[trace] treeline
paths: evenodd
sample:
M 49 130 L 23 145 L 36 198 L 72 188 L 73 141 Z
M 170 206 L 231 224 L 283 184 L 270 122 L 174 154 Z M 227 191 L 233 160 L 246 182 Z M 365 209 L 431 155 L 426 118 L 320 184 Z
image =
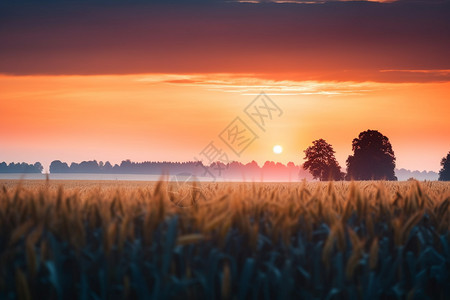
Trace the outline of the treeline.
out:
M 278 179 L 282 178 L 296 180 L 299 178 L 311 179 L 311 175 L 300 167 L 291 162 L 286 165 L 269 161 L 260 167 L 255 161 L 245 164 L 234 161 L 227 164 L 219 162 L 209 165 L 205 165 L 201 162 L 192 161 L 188 162 L 153 162 L 149 161 L 143 162 L 133 162 L 129 160 L 125 160 L 118 164 L 113 165 L 109 162 L 98 162 L 95 160 L 77 163 L 73 162 L 69 164 L 55 159 L 50 165 L 50 173 L 88 173 L 121 174 L 152 174 L 156 175 L 165 174 L 171 175 L 184 174 L 189 174 L 197 176 L 247 179 Z
M 439 173 L 431 171 L 421 171 L 415 170 L 413 171 L 402 168 L 400 169 L 396 169 L 395 173 L 399 180 L 405 181 L 409 179 L 413 179 L 421 181 L 426 180 L 433 181 L 438 180 L 439 176 Z
M 43 169 L 43 165 L 39 162 L 34 163 L 36 164 L 30 164 L 22 162 L 22 163 L 13 163 L 6 164 L 5 162 L 1 162 L 0 165 L 0 173 L 42 173 Z
M 56 160 L 51 163 L 49 169 L 50 173 L 91 173 L 122 174 L 160 174 L 164 171 L 169 169 L 176 172 L 187 172 L 194 171 L 196 168 L 197 162 L 152 162 L 148 161 L 144 162 L 133 162 L 129 160 L 125 160 L 118 164 L 112 165 L 109 161 L 103 162 L 102 161 L 98 162 L 95 160 L 87 161 L 83 161 L 79 163 L 73 162 L 69 164 L 65 162 L 61 162 L 60 160 Z
M 121 174 L 179 175 L 178 174 L 228 179 L 259 180 L 271 180 L 278 181 L 283 180 L 294 181 L 300 179 L 341 180 L 397 180 L 397 175 L 402 180 L 412 179 L 423 180 L 435 180 L 450 181 L 450 152 L 441 161 L 442 168 L 439 173 L 411 171 L 403 169 L 395 170 L 395 157 L 388 138 L 378 132 L 369 130 L 360 134 L 358 138 L 353 140 L 353 148 L 354 154 L 347 159 L 347 173 L 341 172 L 341 168 L 336 160 L 332 146 L 322 139 L 313 141 L 313 145 L 304 150 L 306 162 L 302 165 L 295 165 L 292 161 L 286 165 L 269 161 L 260 166 L 254 161 L 244 164 L 235 161 L 226 164 L 219 162 L 208 165 L 198 161 L 182 162 L 133 162 L 129 160 L 125 160 L 118 164 L 113 165 L 109 162 L 98 162 L 94 160 L 68 164 L 59 160 L 52 161 L 49 168 L 50 173 L 76 173 Z M 39 161 L 34 164 L 22 163 L 10 163 L 0 162 L 0 173 L 42 173 L 43 167 Z
M 314 179 L 325 180 L 398 180 L 397 174 L 403 177 L 409 173 L 408 179 L 429 179 L 428 177 L 433 175 L 433 172 L 427 173 L 428 172 L 409 171 L 404 169 L 396 170 L 396 158 L 391 144 L 388 138 L 376 130 L 368 130 L 360 133 L 352 142 L 352 148 L 353 154 L 348 156 L 346 163 L 346 173 L 342 172 L 340 166 L 335 157 L 335 152 L 331 144 L 322 139 L 317 139 L 312 142 L 313 145 L 304 150 L 305 154 L 303 168 L 311 173 Z M 450 181 L 450 151 L 446 157 L 442 158 L 441 163 L 442 169 L 440 170 L 438 180 L 445 181 Z M 438 178 L 431 178 L 434 180 Z

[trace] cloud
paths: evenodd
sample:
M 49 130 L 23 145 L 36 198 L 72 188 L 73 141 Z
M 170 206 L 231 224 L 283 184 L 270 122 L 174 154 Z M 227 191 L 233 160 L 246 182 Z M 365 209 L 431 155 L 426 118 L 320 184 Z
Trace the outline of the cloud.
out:
M 405 3 L 386 4 L 362 2 L 330 2 L 319 5 L 291 4 L 258 5 L 234 3 L 188 4 L 182 6 L 166 4 L 119 3 L 96 5 L 88 3 L 65 2 L 48 5 L 33 4 L 20 6 L 9 5 L 0 10 L 0 35 L 2 43 L 0 50 L 0 73 L 20 75 L 41 74 L 76 74 L 203 73 L 250 73 L 267 74 L 284 79 L 290 73 L 296 80 L 389 81 L 416 80 L 420 81 L 441 80 L 448 75 L 422 74 L 408 74 L 404 72 L 380 72 L 380 70 L 423 70 L 450 69 L 450 28 L 448 18 L 450 8 L 449 4 Z
M 438 82 L 445 82 L 450 81 L 450 69 L 437 70 L 431 69 L 433 70 L 380 70 L 379 72 L 384 75 L 387 75 L 387 77 L 400 78 L 404 80 L 402 81 L 417 82 L 429 81 Z
M 232 93 L 236 93 L 242 95 L 258 95 L 263 91 L 268 95 L 286 96 L 301 95 L 316 95 L 335 96 L 362 95 L 371 93 L 377 91 L 389 89 L 391 85 L 386 83 L 366 82 L 346 82 L 324 81 L 310 81 L 282 80 L 268 79 L 258 74 L 243 74 L 239 75 L 233 74 L 181 74 L 177 75 L 171 74 L 156 74 L 154 75 L 146 75 L 136 81 L 153 84 L 165 83 L 166 84 L 179 85 L 202 88 L 208 90 Z

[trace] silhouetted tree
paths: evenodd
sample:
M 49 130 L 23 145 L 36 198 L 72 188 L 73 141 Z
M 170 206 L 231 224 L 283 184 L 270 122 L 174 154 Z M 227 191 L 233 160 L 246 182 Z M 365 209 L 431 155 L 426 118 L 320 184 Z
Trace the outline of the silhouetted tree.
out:
M 347 171 L 346 180 L 398 180 L 394 172 L 396 159 L 390 142 L 388 138 L 376 130 L 367 130 L 359 134 L 358 138 L 355 138 L 352 143 L 352 149 L 354 154 L 349 156 L 346 162 L 347 164 Z
M 49 168 L 50 173 L 69 173 L 70 171 L 69 167 L 66 162 L 62 162 L 59 160 L 54 160 L 56 161 L 52 161 Z
M 9 164 L 6 164 L 5 162 L 1 162 L 3 163 L 0 163 L 0 173 L 42 173 L 43 168 L 40 162 L 36 162 L 35 164 L 30 164 L 22 162 L 23 163 L 15 163 L 13 162 Z
M 39 162 L 37 162 L 33 165 L 35 172 L 40 173 L 42 173 L 43 169 L 43 167 L 41 163 Z
M 319 179 L 320 181 L 327 180 L 342 180 L 344 177 L 344 173 L 341 172 L 341 169 L 334 155 L 335 152 L 330 144 L 328 144 L 324 139 L 321 139 L 313 141 L 313 145 L 304 150 L 306 162 L 303 164 L 303 168 L 311 173 L 314 179 Z
M 104 173 L 108 173 L 112 172 L 112 168 L 113 168 L 110 162 L 108 161 L 106 161 L 102 169 Z
M 442 168 L 439 172 L 439 180 L 442 181 L 450 181 L 450 152 L 449 152 L 446 157 L 442 158 L 441 163 Z

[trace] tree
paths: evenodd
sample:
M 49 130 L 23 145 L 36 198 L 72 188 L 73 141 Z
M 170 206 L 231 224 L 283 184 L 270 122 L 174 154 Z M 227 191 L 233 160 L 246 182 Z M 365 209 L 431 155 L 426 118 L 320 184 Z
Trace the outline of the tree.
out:
M 54 160 L 56 161 L 52 161 L 49 168 L 50 173 L 69 173 L 70 171 L 69 166 L 64 161 L 64 163 L 59 160 Z
M 108 161 L 107 160 L 104 164 L 103 168 L 103 172 L 108 173 L 112 172 L 112 168 L 113 168 L 110 162 Z
M 37 173 L 42 173 L 43 169 L 43 167 L 41 163 L 40 162 L 36 162 L 33 166 L 34 167 L 34 171 Z
M 306 162 L 303 164 L 303 168 L 311 173 L 314 179 L 319 179 L 320 181 L 327 180 L 342 180 L 344 177 L 344 173 L 341 172 L 341 168 L 338 163 L 334 155 L 335 152 L 330 144 L 328 144 L 324 139 L 321 139 L 313 141 L 313 145 L 304 150 Z
M 441 163 L 442 168 L 439 172 L 439 180 L 442 181 L 450 181 L 450 152 L 449 152 L 446 157 L 442 158 Z
M 347 171 L 346 180 L 398 180 L 394 173 L 396 159 L 390 142 L 388 138 L 376 130 L 367 130 L 359 134 L 358 138 L 355 138 L 352 143 L 352 149 L 354 154 L 349 156 L 346 162 L 347 166 Z

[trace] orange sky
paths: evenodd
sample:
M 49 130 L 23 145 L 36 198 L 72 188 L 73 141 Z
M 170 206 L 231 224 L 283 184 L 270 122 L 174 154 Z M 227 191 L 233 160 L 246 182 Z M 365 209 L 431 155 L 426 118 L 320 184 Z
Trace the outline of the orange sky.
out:
M 260 78 L 256 75 L 210 74 L 177 75 L 171 74 L 143 74 L 139 75 L 68 76 L 0 76 L 0 120 L 1 160 L 48 163 L 52 160 L 77 161 L 94 159 L 115 162 L 128 158 L 139 161 L 148 160 L 192 160 L 211 141 L 227 150 L 231 159 L 247 162 L 254 159 L 261 163 L 267 160 L 302 163 L 303 151 L 314 139 L 324 138 L 334 146 L 341 166 L 345 166 L 345 160 L 351 152 L 351 142 L 362 130 L 377 129 L 390 138 L 397 158 L 397 168 L 438 171 L 440 160 L 450 148 L 450 121 L 448 117 L 450 89 L 450 82 L 430 83 L 395 83 L 269 80 Z M 235 156 L 218 138 L 218 134 L 238 115 L 260 136 L 240 157 Z M 268 122 L 266 132 L 262 132 L 242 111 L 263 90 L 283 111 L 283 115 Z M 272 147 L 276 144 L 282 145 L 285 151 L 279 155 L 273 154 Z
M 282 3 L 278 1 L 254 1 L 250 3 L 235 1 L 162 1 L 26 1 L 0 1 L 0 161 L 40 161 L 46 166 L 53 160 L 76 161 L 96 159 L 116 163 L 128 158 L 137 161 L 152 160 L 191 161 L 212 141 L 227 149 L 219 135 L 236 116 L 241 118 L 259 137 L 238 157 L 228 150 L 231 159 L 247 162 L 254 159 L 261 163 L 267 160 L 302 163 L 303 151 L 315 139 L 323 138 L 333 145 L 342 168 L 351 150 L 351 141 L 362 131 L 374 128 L 389 137 L 396 155 L 398 168 L 438 171 L 441 158 L 450 150 L 450 22 L 450 1 L 343 1 L 313 0 L 306 3 Z M 244 112 L 245 107 L 263 91 L 282 109 L 283 115 L 268 122 L 264 133 Z M 276 156 L 271 150 L 275 144 L 283 145 L 284 153 Z

